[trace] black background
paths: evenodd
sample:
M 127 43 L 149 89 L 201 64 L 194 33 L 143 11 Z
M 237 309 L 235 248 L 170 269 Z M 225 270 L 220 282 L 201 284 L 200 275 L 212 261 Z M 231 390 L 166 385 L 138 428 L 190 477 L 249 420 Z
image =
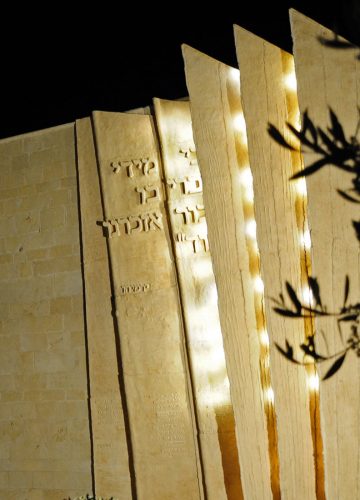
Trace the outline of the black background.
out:
M 232 24 L 237 24 L 291 52 L 291 40 L 288 8 L 293 7 L 317 21 L 357 42 L 359 23 L 354 21 L 359 11 L 359 0 L 337 3 L 309 1 L 277 2 L 241 1 L 229 3 L 216 0 L 213 4 L 170 2 L 162 5 L 152 4 L 141 5 L 129 0 L 125 3 L 84 5 L 80 14 L 77 7 L 51 3 L 35 12 L 33 4 L 26 8 L 19 5 L 2 17 L 0 35 L 2 49 L 0 83 L 0 138 L 70 122 L 90 114 L 92 110 L 121 111 L 150 104 L 152 97 L 175 99 L 187 95 L 180 44 L 186 43 L 228 64 L 236 66 Z

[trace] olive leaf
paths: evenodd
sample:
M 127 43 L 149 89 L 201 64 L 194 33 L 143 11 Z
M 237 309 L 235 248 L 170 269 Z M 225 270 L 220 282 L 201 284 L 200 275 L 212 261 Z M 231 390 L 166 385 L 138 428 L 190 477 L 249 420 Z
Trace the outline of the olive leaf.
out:
M 312 293 L 316 306 L 322 307 L 322 304 L 320 294 L 320 288 L 317 279 L 313 277 L 309 277 L 308 280 L 309 287 Z
M 292 287 L 288 281 L 286 281 L 286 288 L 289 296 L 291 300 L 295 307 L 297 313 L 300 313 L 302 309 L 302 306 L 300 301 L 299 300 L 295 291 Z
M 349 277 L 350 276 L 346 275 L 345 280 L 344 293 L 344 297 L 343 308 L 345 308 L 348 299 L 350 286 Z
M 275 345 L 279 352 L 290 361 L 294 363 L 300 365 L 298 364 L 302 364 L 296 360 L 293 356 L 293 348 L 289 343 L 287 339 L 285 340 L 286 344 L 286 349 L 283 349 L 279 344 L 275 342 Z
M 322 379 L 323 381 L 326 380 L 334 375 L 341 367 L 345 359 L 347 352 L 346 350 L 345 353 L 340 356 L 331 366 L 329 370 L 327 371 L 325 375 Z

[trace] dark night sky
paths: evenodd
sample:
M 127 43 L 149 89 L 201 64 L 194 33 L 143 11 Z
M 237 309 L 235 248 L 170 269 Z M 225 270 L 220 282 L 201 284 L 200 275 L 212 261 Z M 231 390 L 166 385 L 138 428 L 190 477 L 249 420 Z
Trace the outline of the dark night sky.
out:
M 351 38 L 351 28 L 347 25 L 348 11 L 341 0 L 337 7 L 330 6 L 330 1 L 267 1 L 264 6 L 259 0 L 247 0 L 247 4 L 238 1 L 236 8 L 218 0 L 215 7 L 205 6 L 203 17 L 192 13 L 192 9 L 181 2 L 167 3 L 167 9 L 149 5 L 149 12 L 131 0 L 126 3 L 126 11 L 122 2 L 111 7 L 99 2 L 92 11 L 88 4 L 82 15 L 76 14 L 71 9 L 55 2 L 37 13 L 32 3 L 28 8 L 32 12 L 15 12 L 2 17 L 2 25 L 8 29 L 0 31 L 0 39 L 2 46 L 0 84 L 0 138 L 61 124 L 89 115 L 92 110 L 121 111 L 150 104 L 153 96 L 174 99 L 187 95 L 180 45 L 184 42 L 228 64 L 236 65 L 232 25 L 237 24 L 291 52 L 291 42 L 288 9 L 292 7 Z M 351 4 L 358 4 L 359 0 L 349 0 Z

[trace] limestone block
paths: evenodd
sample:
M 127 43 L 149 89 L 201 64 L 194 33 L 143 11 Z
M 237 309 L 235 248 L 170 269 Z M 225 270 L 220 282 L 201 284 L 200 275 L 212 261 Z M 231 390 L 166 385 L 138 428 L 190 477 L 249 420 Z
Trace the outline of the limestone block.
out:
M 83 324 L 82 285 L 79 240 L 79 224 L 74 207 L 77 192 L 74 135 L 74 125 L 71 124 L 6 140 L 0 141 L 0 305 L 1 314 L 0 333 L 2 337 L 0 391 L 0 417 L 5 426 L 0 428 L 1 484 L 0 497 L 8 499 L 46 500 L 91 492 L 91 461 L 85 356 L 85 337 Z M 6 471 L 6 483 L 2 481 L 2 471 Z

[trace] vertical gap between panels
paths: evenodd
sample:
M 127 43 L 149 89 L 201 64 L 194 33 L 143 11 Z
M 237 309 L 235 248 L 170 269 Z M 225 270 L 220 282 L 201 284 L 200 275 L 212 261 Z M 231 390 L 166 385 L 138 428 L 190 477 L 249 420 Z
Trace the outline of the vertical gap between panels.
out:
M 307 191 L 305 178 L 303 177 L 295 181 L 290 181 L 294 189 L 295 208 L 300 249 L 300 260 L 302 295 L 303 300 L 311 305 L 313 300 L 308 278 L 311 276 L 311 238 L 307 215 Z M 317 500 L 325 500 L 323 445 L 321 433 L 319 379 L 315 364 L 309 364 L 306 368 L 309 397 L 309 405 L 311 428 L 313 445 Z M 286 101 L 289 123 L 300 131 L 301 125 L 301 119 L 297 95 L 297 83 L 293 56 L 282 51 L 282 60 Z M 303 168 L 302 155 L 296 151 L 292 151 L 291 155 L 293 175 Z M 305 336 L 309 337 L 315 334 L 314 318 L 304 318 Z M 300 150 L 300 142 L 296 145 Z
M 236 140 L 236 150 L 239 169 L 239 183 L 244 216 L 246 245 L 248 252 L 250 273 L 253 281 L 254 303 L 257 330 L 260 349 L 259 354 L 260 379 L 263 393 L 262 398 L 264 405 L 267 427 L 271 482 L 271 487 L 274 499 L 280 499 L 280 476 L 277 429 L 276 416 L 274 402 L 274 393 L 271 383 L 269 343 L 266 321 L 264 303 L 264 286 L 261 276 L 260 256 L 257 242 L 254 203 L 253 180 L 249 162 L 246 127 L 243 111 L 239 102 L 238 109 L 231 109 Z M 231 68 L 232 78 L 237 78 L 240 90 L 240 71 Z

